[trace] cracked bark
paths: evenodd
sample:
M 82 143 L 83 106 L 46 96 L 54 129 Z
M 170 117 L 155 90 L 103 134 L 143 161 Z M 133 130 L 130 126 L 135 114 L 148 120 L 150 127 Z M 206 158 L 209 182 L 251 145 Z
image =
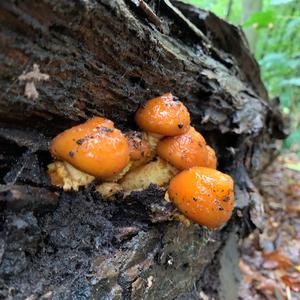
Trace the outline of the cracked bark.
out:
M 54 299 L 70 298 L 79 299 L 198 299 L 201 291 L 218 299 L 232 297 L 233 294 L 221 292 L 235 284 L 234 269 L 229 280 L 224 280 L 224 267 L 231 258 L 226 249 L 236 246 L 236 240 L 262 224 L 261 200 L 250 178 L 258 174 L 276 153 L 278 140 L 285 136 L 285 127 L 276 101 L 270 101 L 260 77 L 258 65 L 250 53 L 242 31 L 220 19 L 211 13 L 176 1 L 143 1 L 143 5 L 136 5 L 137 1 L 124 0 L 72 1 L 11 1 L 0 2 L 0 38 L 1 44 L 0 81 L 0 202 L 2 210 L 0 221 L 0 296 L 18 299 L 47 295 Z M 193 124 L 216 150 L 219 162 L 219 169 L 231 174 L 235 180 L 236 209 L 229 224 L 218 231 L 210 232 L 196 225 L 189 227 L 166 220 L 173 208 L 162 201 L 164 192 L 153 185 L 146 191 L 132 194 L 124 202 L 105 203 L 95 194 L 93 186 L 77 193 L 66 193 L 52 189 L 44 170 L 51 159 L 47 149 L 48 142 L 58 132 L 94 115 L 102 115 L 113 120 L 120 129 L 134 129 L 133 115 L 141 102 L 168 91 L 179 97 L 190 110 Z M 20 75 L 30 72 L 35 63 L 39 66 L 40 72 L 49 75 L 49 80 L 33 82 L 38 94 L 36 99 L 27 98 L 24 93 L 25 83 L 18 80 Z

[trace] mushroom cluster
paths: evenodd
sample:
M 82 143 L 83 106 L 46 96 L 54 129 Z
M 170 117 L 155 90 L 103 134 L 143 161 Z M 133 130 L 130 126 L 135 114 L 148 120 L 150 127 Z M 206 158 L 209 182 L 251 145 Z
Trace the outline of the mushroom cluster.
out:
M 147 101 L 140 106 L 135 115 L 135 122 L 143 131 L 131 131 L 123 133 L 115 127 L 113 121 L 100 117 L 95 117 L 81 124 L 66 130 L 53 139 L 50 147 L 50 151 L 55 161 L 48 166 L 48 173 L 53 185 L 61 187 L 65 190 L 77 190 L 82 186 L 86 186 L 96 179 L 99 183 L 95 189 L 101 194 L 102 198 L 107 200 L 114 199 L 115 195 L 121 193 L 125 195 L 133 191 L 146 189 L 151 183 L 167 188 L 167 196 L 177 207 L 180 212 L 189 219 L 199 224 L 212 229 L 217 228 L 229 220 L 234 206 L 233 181 L 231 177 L 216 170 L 217 162 L 215 151 L 207 145 L 203 136 L 194 128 L 190 124 L 190 115 L 188 109 L 176 98 L 170 92 L 159 97 Z

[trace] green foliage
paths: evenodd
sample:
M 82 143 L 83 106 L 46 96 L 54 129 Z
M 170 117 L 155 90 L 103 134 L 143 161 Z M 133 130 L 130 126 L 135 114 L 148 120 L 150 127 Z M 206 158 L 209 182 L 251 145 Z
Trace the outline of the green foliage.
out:
M 291 134 L 285 141 L 285 143 L 286 147 L 290 148 L 291 147 L 295 144 L 299 143 L 300 139 L 300 129 L 295 129 Z
M 248 27 L 252 25 L 254 25 L 256 29 L 260 29 L 263 28 L 268 27 L 270 23 L 274 23 L 276 19 L 276 16 L 272 10 L 267 10 L 269 11 L 262 11 L 253 13 L 249 18 L 243 25 L 244 27 Z
M 185 0 L 185 2 L 193 3 L 201 8 L 213 11 L 217 15 L 228 20 L 228 21 L 241 26 L 247 31 L 252 29 L 256 32 L 257 36 L 254 54 L 260 65 L 262 77 L 270 94 L 270 97 L 279 96 L 283 112 L 291 117 L 292 133 L 285 142 L 284 146 L 292 149 L 300 153 L 300 0 L 262 0 L 262 10 L 251 12 L 247 20 L 242 20 L 241 16 L 245 14 L 254 0 L 192 0 Z
M 296 77 L 298 78 L 291 78 L 287 80 L 282 80 L 281 83 L 282 86 L 296 86 L 300 87 L 300 77 Z
M 292 164 L 288 164 L 286 165 L 289 169 L 300 172 L 300 163 L 296 163 Z
M 280 5 L 290 3 L 294 1 L 295 0 L 272 0 L 271 3 L 271 4 L 276 5 Z

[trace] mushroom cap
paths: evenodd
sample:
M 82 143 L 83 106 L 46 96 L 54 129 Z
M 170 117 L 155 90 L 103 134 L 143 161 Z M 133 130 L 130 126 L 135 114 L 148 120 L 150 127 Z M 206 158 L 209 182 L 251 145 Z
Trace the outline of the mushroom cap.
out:
M 148 142 L 146 138 L 146 134 L 144 133 L 139 132 L 135 131 L 130 131 L 126 133 L 126 136 L 128 140 L 130 159 L 130 160 L 135 161 L 145 158 L 149 157 L 151 153 L 150 147 Z
M 158 143 L 157 150 L 158 155 L 165 160 L 176 167 L 177 169 L 182 170 L 187 169 L 191 167 L 197 166 L 201 166 L 206 167 L 208 158 L 206 144 L 205 140 L 202 135 L 198 132 L 191 126 L 187 133 L 178 136 L 170 137 L 165 138 Z
M 99 117 L 95 117 L 82 124 L 78 125 L 66 130 L 54 138 L 50 146 L 50 152 L 55 158 L 66 161 L 78 169 L 88 174 L 104 179 L 112 176 L 118 173 L 125 168 L 129 161 L 129 149 L 127 140 L 120 130 L 116 129 L 112 121 Z
M 170 182 L 168 190 L 169 196 L 171 200 L 184 215 L 194 222 L 212 229 L 216 228 L 220 226 L 230 219 L 234 205 L 233 181 L 231 177 L 228 175 L 210 168 L 196 167 L 183 171 L 174 177 Z
M 216 169 L 217 167 L 217 160 L 215 152 L 213 148 L 212 148 L 208 145 L 206 145 L 207 152 L 208 156 L 207 161 L 207 167 L 209 168 Z
M 174 136 L 179 135 L 185 133 L 189 129 L 190 123 L 190 115 L 187 109 L 182 102 L 175 100 L 171 93 L 167 93 L 159 97 L 149 100 L 142 105 L 137 111 L 135 115 L 135 120 L 138 126 L 147 132 L 154 133 L 166 136 Z

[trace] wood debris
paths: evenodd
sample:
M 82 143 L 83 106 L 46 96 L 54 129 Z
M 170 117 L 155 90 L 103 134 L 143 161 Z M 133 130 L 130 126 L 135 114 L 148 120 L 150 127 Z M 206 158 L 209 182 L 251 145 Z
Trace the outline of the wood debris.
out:
M 34 100 L 38 98 L 39 94 L 36 88 L 36 83 L 40 81 L 48 81 L 50 77 L 48 74 L 42 73 L 40 72 L 39 65 L 37 64 L 33 64 L 33 70 L 29 72 L 25 73 L 24 73 L 18 77 L 19 81 L 23 81 L 27 83 L 25 83 L 25 88 L 24 95 L 29 99 L 30 99 Z

